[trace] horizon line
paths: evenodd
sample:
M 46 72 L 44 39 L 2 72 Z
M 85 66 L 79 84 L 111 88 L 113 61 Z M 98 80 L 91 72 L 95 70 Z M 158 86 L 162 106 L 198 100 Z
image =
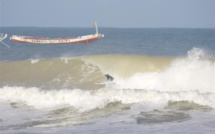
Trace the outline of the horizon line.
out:
M 120 29 L 215 29 L 215 27 L 114 27 L 102 26 L 98 27 L 101 28 L 105 28 Z M 94 28 L 92 27 L 80 27 L 82 26 L 75 27 L 71 27 L 67 26 L 69 27 L 54 26 L 0 26 L 0 28 L 23 28 L 21 27 L 26 28 Z

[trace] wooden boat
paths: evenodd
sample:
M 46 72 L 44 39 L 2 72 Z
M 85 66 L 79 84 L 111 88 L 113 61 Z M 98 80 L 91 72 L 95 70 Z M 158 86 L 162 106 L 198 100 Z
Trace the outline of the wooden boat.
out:
M 5 39 L 6 39 L 8 35 L 3 33 L 0 33 L 0 42 L 1 42 Z
M 98 31 L 97 25 L 95 21 L 94 25 L 96 29 L 96 33 L 94 34 L 82 36 L 74 37 L 64 37 L 52 38 L 40 37 L 24 36 L 13 35 L 10 39 L 11 40 L 15 42 L 23 43 L 40 44 L 68 44 L 85 43 L 90 43 L 99 39 L 105 36 L 103 34 L 99 34 Z
M 103 35 L 101 34 L 91 34 L 93 35 L 80 36 L 75 38 L 71 37 L 65 38 L 48 38 L 38 37 L 24 36 L 20 36 L 14 35 L 9 39 L 15 42 L 24 43 L 41 44 L 67 44 L 84 43 L 90 43 L 103 37 Z

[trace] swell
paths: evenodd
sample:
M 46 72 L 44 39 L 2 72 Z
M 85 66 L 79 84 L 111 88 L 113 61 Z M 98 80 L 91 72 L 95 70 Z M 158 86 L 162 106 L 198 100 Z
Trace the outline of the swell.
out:
M 7 85 L 12 86 L 24 86 L 33 87 L 31 86 L 50 88 L 79 88 L 84 89 L 89 88 L 93 88 L 93 89 L 102 87 L 98 83 L 105 82 L 105 75 L 108 74 L 114 77 L 114 78 L 119 77 L 123 78 L 124 77 L 128 78 L 138 72 L 149 72 L 160 71 L 166 67 L 170 64 L 172 58 L 156 57 L 143 56 L 125 55 L 98 55 L 94 56 L 86 56 L 70 58 L 43 59 L 30 60 L 20 61 L 0 62 L 0 85 L 3 86 Z
M 87 86 L 93 86 L 89 84 L 98 82 L 103 78 L 99 78 L 99 76 L 102 76 L 96 67 L 89 66 L 85 64 L 84 63 L 80 58 L 68 59 L 56 58 L 58 59 L 48 59 L 28 60 L 24 61 L 6 62 L 1 62 L 0 65 L 1 70 L 0 73 L 1 76 L 0 81 L 1 85 L 20 86 L 32 86 L 48 88 L 52 88 L 56 89 L 65 87 L 72 88 L 79 86 L 79 88 L 84 88 Z
M 214 58 L 206 54 L 200 49 L 194 49 L 189 51 L 187 57 L 159 57 L 136 55 L 103 55 L 87 56 L 68 58 L 45 59 L 9 62 L 0 62 L 0 86 L 13 86 L 36 87 L 47 89 L 72 89 L 76 88 L 81 89 L 100 89 L 108 85 L 118 89 L 140 89 L 164 92 L 193 91 L 197 91 L 201 93 L 215 93 L 215 75 Z M 107 74 L 113 77 L 113 81 L 107 83 L 105 76 Z
M 154 56 L 136 55 L 101 55 L 97 56 L 92 56 L 82 57 L 82 58 L 86 63 L 91 64 L 98 66 L 102 73 L 112 74 L 110 75 L 116 77 L 126 78 L 130 77 L 136 73 L 141 72 L 141 73 L 150 72 L 154 72 L 161 71 L 168 67 L 174 59 L 177 59 L 174 57 L 164 57 Z

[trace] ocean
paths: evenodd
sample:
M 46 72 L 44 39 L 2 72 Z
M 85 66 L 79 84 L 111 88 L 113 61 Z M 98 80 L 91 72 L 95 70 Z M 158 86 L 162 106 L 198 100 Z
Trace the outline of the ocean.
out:
M 152 133 L 157 134 L 189 134 L 214 134 L 215 128 L 215 29 L 151 28 L 100 28 L 99 32 L 104 34 L 104 38 L 89 44 L 64 44 L 50 45 L 28 44 L 17 43 L 10 41 L 9 38 L 3 41 L 11 47 L 9 48 L 0 43 L 0 134 L 64 134 L 68 133 L 103 134 L 111 133 L 136 134 Z M 79 36 L 95 33 L 94 29 L 90 28 L 49 28 L 27 27 L 0 27 L 0 33 L 6 33 L 10 36 L 15 35 L 38 36 L 52 37 Z M 105 77 L 110 76 L 111 80 Z

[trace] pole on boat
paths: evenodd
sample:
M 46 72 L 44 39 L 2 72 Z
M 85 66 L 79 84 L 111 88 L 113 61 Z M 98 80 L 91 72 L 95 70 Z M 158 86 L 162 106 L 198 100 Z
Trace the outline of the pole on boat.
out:
M 96 29 L 96 33 L 98 36 L 98 29 L 96 21 L 95 20 L 93 27 L 94 25 L 94 28 Z
M 2 44 L 9 48 L 11 47 L 2 41 L 0 41 Z

